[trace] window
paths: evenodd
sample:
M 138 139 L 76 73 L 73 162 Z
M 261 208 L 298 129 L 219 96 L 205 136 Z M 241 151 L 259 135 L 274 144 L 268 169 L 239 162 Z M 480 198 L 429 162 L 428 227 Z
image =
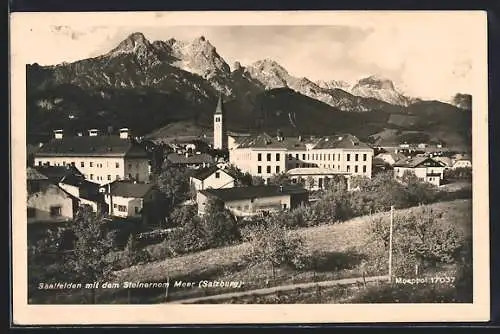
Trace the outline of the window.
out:
M 111 180 L 111 175 L 107 175 L 107 180 Z
M 135 209 L 135 214 L 139 214 L 140 212 L 140 208 L 138 207 L 133 208 Z
M 302 160 L 306 160 L 306 154 L 302 154 Z
M 89 165 L 91 167 L 93 167 L 93 162 L 90 162 Z
M 354 172 L 357 173 L 358 173 L 358 165 L 355 165 L 354 168 Z
M 341 155 L 339 153 L 338 155 L 338 161 L 342 160 L 341 159 Z
M 292 160 L 292 154 L 288 154 L 288 160 Z
M 280 166 L 276 166 L 276 173 L 280 173 Z
M 347 154 L 346 159 L 348 161 L 350 161 L 350 154 Z
M 267 166 L 266 169 L 266 170 L 268 174 L 271 173 L 271 166 Z
M 27 216 L 28 218 L 32 218 L 36 216 L 36 212 L 35 208 L 28 207 L 27 210 Z
M 119 168 L 120 166 L 119 162 L 116 162 L 115 165 L 116 168 Z
M 363 169 L 362 167 L 363 171 L 363 173 L 366 173 L 367 170 L 366 165 L 363 165 Z
M 81 167 L 85 167 L 85 164 L 83 160 L 80 164 Z
M 330 161 L 330 154 L 327 155 L 327 160 Z
M 257 166 L 257 173 L 260 174 L 262 173 L 262 167 L 261 166 Z
M 355 154 L 355 161 L 358 161 L 358 154 Z
M 50 216 L 53 217 L 60 217 L 61 215 L 61 206 L 51 206 L 50 209 Z
M 262 154 L 260 153 L 258 153 L 257 159 L 258 161 L 262 161 Z
M 363 154 L 363 161 L 367 161 L 367 154 Z
M 95 175 L 91 174 L 90 175 L 90 180 L 93 180 L 93 176 Z
M 66 166 L 66 162 L 64 160 L 63 162 L 63 166 Z
M 127 210 L 126 206 L 122 205 L 118 205 L 118 211 L 125 212 L 127 212 Z
M 220 117 L 216 117 L 215 120 L 216 122 L 220 122 Z
M 276 153 L 276 161 L 280 161 L 280 154 L 278 153 Z
M 268 153 L 267 156 L 267 161 L 271 161 L 271 153 Z
M 215 174 L 215 178 L 219 179 L 220 177 L 220 172 L 216 172 Z
M 118 206 L 116 203 L 112 206 L 115 208 L 119 207 Z
M 42 166 L 42 161 L 38 161 L 38 166 Z
M 347 165 L 347 172 L 350 172 L 350 165 Z
M 296 154 L 295 157 L 298 161 L 299 158 L 299 154 Z
M 287 208 L 287 204 L 285 203 L 283 203 L 283 210 L 286 210 Z
M 75 167 L 75 162 L 71 162 L 71 166 Z

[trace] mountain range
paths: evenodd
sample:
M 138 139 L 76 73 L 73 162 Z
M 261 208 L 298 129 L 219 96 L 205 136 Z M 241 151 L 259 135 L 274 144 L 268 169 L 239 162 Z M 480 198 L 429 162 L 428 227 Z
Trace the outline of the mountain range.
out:
M 207 39 L 201 36 L 189 42 L 172 39 L 151 42 L 141 33 L 133 33 L 108 52 L 93 58 L 50 66 L 27 65 L 27 123 L 29 138 L 34 140 L 56 128 L 63 128 L 72 131 L 83 127 L 128 126 L 141 136 L 173 122 L 190 121 L 202 127 L 210 128 L 216 97 L 222 93 L 226 102 L 228 128 L 234 131 L 273 131 L 278 127 L 286 132 L 295 133 L 326 134 L 335 131 L 349 131 L 366 138 L 387 128 L 408 131 L 428 132 L 430 138 L 445 141 L 435 136 L 451 131 L 464 133 L 451 141 L 468 145 L 470 134 L 471 95 L 458 94 L 448 103 L 437 101 L 425 101 L 402 94 L 390 79 L 374 75 L 363 78 L 353 84 L 337 80 L 315 82 L 305 77 L 295 77 L 273 59 L 262 59 L 246 66 L 236 62 L 231 68 Z M 448 122 L 435 122 L 447 116 Z

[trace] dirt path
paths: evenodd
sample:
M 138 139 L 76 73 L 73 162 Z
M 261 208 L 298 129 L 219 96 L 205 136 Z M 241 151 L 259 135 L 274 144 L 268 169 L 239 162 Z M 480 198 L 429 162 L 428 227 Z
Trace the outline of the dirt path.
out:
M 353 284 L 360 283 L 358 284 L 363 284 L 363 277 L 358 277 L 356 278 L 350 278 L 337 280 L 333 280 L 317 282 L 303 283 L 279 286 L 238 292 L 221 294 L 217 295 L 200 297 L 181 300 L 177 300 L 167 303 L 174 304 L 187 304 L 211 300 L 221 300 L 253 295 L 265 295 L 274 293 L 278 291 L 287 291 L 297 289 L 304 289 L 313 288 L 317 286 L 324 287 L 328 287 L 336 285 Z M 388 280 L 388 276 L 374 276 L 370 277 L 365 277 L 365 282 L 370 282 Z

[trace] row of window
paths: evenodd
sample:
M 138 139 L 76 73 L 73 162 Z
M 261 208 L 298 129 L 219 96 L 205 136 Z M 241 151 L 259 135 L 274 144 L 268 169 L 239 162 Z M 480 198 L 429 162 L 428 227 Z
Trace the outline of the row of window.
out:
M 273 173 L 272 170 L 271 166 L 266 166 L 266 173 L 269 174 Z M 262 174 L 262 166 L 257 166 L 257 172 L 258 174 Z M 280 173 L 280 166 L 276 166 L 275 169 L 275 173 Z
M 103 168 L 103 164 L 102 163 L 98 163 L 94 164 L 94 162 L 89 162 L 88 165 L 90 167 L 94 167 L 94 165 L 98 168 Z M 62 161 L 62 166 L 71 165 L 71 166 L 76 167 L 76 166 L 75 162 L 67 163 L 65 162 L 67 161 Z M 44 163 L 42 161 L 38 161 L 38 165 L 40 166 L 44 165 L 51 166 L 50 161 L 48 161 Z M 85 167 L 85 163 L 86 162 L 82 161 L 80 163 L 80 167 Z M 117 162 L 115 164 L 115 168 L 120 168 L 120 164 L 121 163 Z M 61 163 L 54 163 L 54 166 L 61 166 L 61 165 Z M 129 163 L 127 168 L 131 169 L 133 165 Z M 139 168 L 139 162 L 136 163 L 136 168 Z M 108 168 L 108 163 L 106 165 Z
M 335 154 L 325 153 L 315 153 L 309 154 L 302 153 L 302 160 L 306 160 L 329 161 L 335 161 Z M 360 156 L 362 155 L 362 161 L 367 161 L 367 154 L 353 154 L 348 153 L 346 156 L 346 161 L 351 161 L 351 155 L 355 156 L 354 157 L 354 161 L 360 161 Z M 266 157 L 266 161 L 272 161 L 272 154 L 267 152 Z M 280 161 L 280 153 L 275 153 L 275 161 Z M 262 161 L 262 153 L 258 153 L 257 158 L 258 161 Z M 293 154 L 288 154 L 288 160 L 293 160 L 294 156 Z M 295 159 L 300 160 L 300 154 L 296 152 Z M 341 159 L 341 154 L 337 154 L 337 160 L 340 161 Z
M 113 206 L 114 209 L 116 209 L 121 212 L 127 212 L 127 207 L 123 205 L 117 205 L 116 202 Z M 140 212 L 140 208 L 138 207 L 134 207 L 135 214 L 139 214 Z
M 85 175 L 83 176 L 87 179 L 94 180 L 94 174 L 89 174 L 89 176 Z M 95 180 L 100 181 L 104 180 L 103 176 L 97 175 L 95 178 Z M 112 175 L 107 174 L 107 180 L 110 181 L 112 180 Z M 135 180 L 139 180 L 139 176 L 138 172 L 135 176 Z M 116 180 L 120 180 L 120 176 L 116 174 L 115 179 Z M 129 174 L 127 178 L 132 179 L 132 174 Z
M 266 166 L 266 173 L 269 174 L 273 173 L 272 168 L 271 166 Z M 262 174 L 262 166 L 258 165 L 260 166 L 257 166 L 257 174 Z M 358 173 L 359 171 L 359 167 L 358 165 L 354 165 L 354 173 Z M 366 165 L 362 165 L 362 172 L 365 173 L 367 172 L 367 167 Z M 280 166 L 275 166 L 275 173 L 280 173 Z M 346 170 L 347 172 L 351 172 L 351 165 L 346 165 Z M 302 168 L 303 167 L 311 167 L 314 165 L 312 164 L 303 164 Z M 335 168 L 335 165 L 332 165 L 332 168 Z M 338 169 L 340 170 L 340 165 L 338 165 Z M 330 168 L 330 165 L 328 165 L 328 168 Z M 299 167 L 298 163 L 296 166 Z

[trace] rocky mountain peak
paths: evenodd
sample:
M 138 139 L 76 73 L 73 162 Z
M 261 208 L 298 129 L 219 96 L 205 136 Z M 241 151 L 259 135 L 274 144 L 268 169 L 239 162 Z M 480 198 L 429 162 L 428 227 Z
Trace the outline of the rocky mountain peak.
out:
M 356 86 L 363 86 L 368 88 L 379 89 L 386 89 L 395 90 L 394 83 L 389 79 L 377 75 L 373 75 L 368 77 L 360 79 L 357 83 Z
M 147 50 L 152 50 L 152 45 L 141 32 L 136 32 L 131 34 L 125 39 L 119 43 L 117 47 L 111 50 L 109 54 L 114 55 L 124 53 L 134 53 Z

